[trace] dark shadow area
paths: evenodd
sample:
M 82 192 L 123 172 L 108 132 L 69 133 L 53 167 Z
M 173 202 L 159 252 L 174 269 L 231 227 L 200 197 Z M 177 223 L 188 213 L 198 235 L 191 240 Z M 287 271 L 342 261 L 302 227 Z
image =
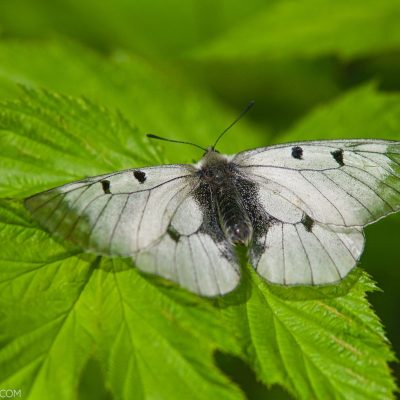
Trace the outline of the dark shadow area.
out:
M 278 297 L 292 301 L 298 301 L 322 299 L 326 299 L 340 297 L 346 295 L 358 281 L 362 274 L 362 269 L 355 267 L 343 280 L 337 283 L 315 286 L 306 286 L 302 285 L 294 286 L 287 286 L 268 283 L 265 283 L 269 291 Z
M 376 282 L 381 291 L 371 292 L 368 297 L 374 309 L 384 325 L 386 334 L 392 345 L 397 357 L 400 358 L 400 292 L 399 288 L 400 276 L 400 252 L 399 248 L 400 240 L 400 215 L 391 215 L 385 220 L 366 228 L 367 243 L 364 255 L 361 260 L 362 265 L 371 275 Z M 400 376 L 400 366 L 399 362 L 391 363 L 393 374 L 399 382 Z
M 274 385 L 270 388 L 266 387 L 263 383 L 258 380 L 255 374 L 244 361 L 234 356 L 217 351 L 214 355 L 215 361 L 218 368 L 240 387 L 245 394 L 248 400 L 265 400 L 269 399 L 276 400 L 291 400 L 294 398 L 278 385 Z
M 96 359 L 92 358 L 87 363 L 82 373 L 81 378 L 78 389 L 78 400 L 111 400 L 114 398 L 104 385 L 104 379 L 103 372 L 101 369 L 100 364 Z
M 400 68 L 400 51 L 389 51 L 378 54 L 374 56 L 358 58 L 347 63 L 340 64 L 340 78 L 344 87 L 358 85 L 368 81 L 374 80 L 379 82 L 379 90 L 396 92 L 400 90 L 400 75 L 398 72 Z

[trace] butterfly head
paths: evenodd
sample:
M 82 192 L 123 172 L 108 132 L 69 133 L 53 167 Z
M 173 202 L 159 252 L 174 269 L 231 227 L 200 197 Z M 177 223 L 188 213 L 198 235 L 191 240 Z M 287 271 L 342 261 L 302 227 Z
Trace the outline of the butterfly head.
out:
M 227 163 L 227 156 L 222 154 L 218 151 L 216 150 L 212 147 L 208 147 L 204 154 L 202 158 L 197 165 L 198 168 L 201 169 L 213 167 L 217 168 Z

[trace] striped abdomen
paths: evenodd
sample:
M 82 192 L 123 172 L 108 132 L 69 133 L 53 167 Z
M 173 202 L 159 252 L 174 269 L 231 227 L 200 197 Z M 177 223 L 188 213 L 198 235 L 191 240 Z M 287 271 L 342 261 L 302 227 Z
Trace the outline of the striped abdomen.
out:
M 228 183 L 226 183 L 219 186 L 213 193 L 217 206 L 218 216 L 220 225 L 226 236 L 233 244 L 243 244 L 247 245 L 251 242 L 253 230 L 250 219 L 243 205 L 242 199 L 235 186 Z

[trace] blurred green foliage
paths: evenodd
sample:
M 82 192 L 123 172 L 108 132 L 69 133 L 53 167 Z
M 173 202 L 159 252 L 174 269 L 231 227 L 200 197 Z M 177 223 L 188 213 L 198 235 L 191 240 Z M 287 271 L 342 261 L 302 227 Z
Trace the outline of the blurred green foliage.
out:
M 249 99 L 256 99 L 256 107 L 221 143 L 221 151 L 231 153 L 257 146 L 288 140 L 322 139 L 359 137 L 400 138 L 400 3 L 396 0 L 371 1 L 343 0 L 333 2 L 318 0 L 289 1 L 285 0 L 260 1 L 197 0 L 177 1 L 116 0 L 112 2 L 88 0 L 2 0 L 0 4 L 0 100 L 12 100 L 22 95 L 18 84 L 89 99 L 88 113 L 80 115 L 79 123 L 71 116 L 76 132 L 92 134 L 97 129 L 104 143 L 112 147 L 112 140 L 124 139 L 127 150 L 135 147 L 134 139 L 130 143 L 126 132 L 150 132 L 180 139 L 190 139 L 204 146 L 225 127 Z M 384 293 L 374 292 L 368 296 L 383 323 L 396 353 L 400 358 L 400 289 L 399 241 L 400 217 L 395 215 L 367 228 L 367 245 L 361 264 L 374 278 Z M 78 162 L 71 173 L 59 157 L 55 160 L 49 157 L 43 166 L 54 171 L 46 177 L 41 160 L 36 160 L 38 176 L 34 185 L 25 186 L 24 174 L 32 169 L 31 164 L 23 165 L 24 157 L 12 153 L 12 144 L 25 155 L 23 146 L 27 146 L 30 161 L 36 158 L 28 144 L 4 133 L 16 129 L 16 122 L 23 130 L 40 132 L 40 125 L 25 125 L 25 121 L 10 105 L 7 114 L 9 128 L 2 126 L 3 153 L 14 154 L 14 162 L 3 159 L 1 187 L 4 196 L 13 196 L 78 177 Z M 270 392 L 258 382 L 248 367 L 233 357 L 217 356 L 218 365 L 238 383 L 250 398 L 287 398 L 285 393 Z M 152 143 L 160 150 L 148 156 L 154 161 L 190 162 L 200 156 L 196 150 Z M 88 398 L 99 368 L 95 362 L 87 367 L 80 388 L 83 397 Z M 92 154 L 81 167 L 87 175 L 108 168 Z M 31 115 L 55 106 L 43 98 L 32 104 Z M 91 119 L 102 106 L 112 110 L 110 120 Z M 125 159 L 116 157 L 111 161 L 115 167 L 128 167 L 129 151 Z M 16 164 L 19 169 L 18 180 L 8 173 Z M 394 375 L 400 377 L 399 365 L 393 364 Z M 60 118 L 70 109 L 59 107 Z

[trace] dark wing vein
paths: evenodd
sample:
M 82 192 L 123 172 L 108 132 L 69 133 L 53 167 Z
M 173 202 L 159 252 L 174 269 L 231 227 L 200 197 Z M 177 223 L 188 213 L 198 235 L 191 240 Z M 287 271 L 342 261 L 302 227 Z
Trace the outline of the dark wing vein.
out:
M 351 256 L 354 261 L 356 262 L 359 260 L 357 259 L 356 259 L 350 250 L 347 246 L 343 241 L 339 235 L 338 232 L 334 232 L 337 237 L 346 249 Z
M 174 254 L 173 258 L 174 262 L 173 268 L 174 268 L 177 279 L 177 283 L 181 283 L 181 281 L 178 267 L 177 266 L 177 251 L 179 242 L 172 241 L 174 246 Z M 156 265 L 156 271 L 154 272 L 158 273 L 158 262 Z
M 304 252 L 306 256 L 308 263 L 310 271 L 311 277 L 312 285 L 314 285 L 314 279 L 313 272 L 310 259 L 305 247 L 302 239 L 300 234 L 298 230 L 298 224 L 293 225 L 295 226 L 296 232 L 298 236 Z
M 70 237 L 80 221 L 84 215 L 85 210 L 94 202 L 103 196 L 103 194 L 98 196 L 97 196 L 89 201 L 83 209 L 82 211 L 77 217 L 76 221 L 75 221 L 67 235 L 66 234 L 65 238 L 70 238 Z
M 293 194 L 296 198 L 302 202 L 305 207 L 307 207 L 306 203 L 291 189 L 273 180 L 257 174 L 252 173 L 253 176 L 256 176 L 266 181 L 267 184 L 269 181 L 279 186 Z M 276 195 L 289 202 L 295 207 L 302 211 L 305 211 L 298 207 L 294 204 L 288 199 L 281 194 L 279 193 L 275 193 L 274 191 L 274 195 Z M 266 185 L 266 190 L 271 191 L 267 186 Z
M 110 196 L 105 204 L 102 208 L 98 216 L 97 217 L 95 222 L 91 228 L 89 232 L 88 238 L 87 241 L 87 245 L 89 245 L 91 241 L 91 237 L 98 223 L 102 216 L 109 204 L 111 199 L 111 196 Z
M 209 265 L 210 265 L 217 288 L 219 293 L 221 293 L 221 291 L 218 280 L 214 265 L 211 260 L 210 256 L 199 234 L 197 237 L 209 261 Z
M 145 202 L 143 209 L 142 209 L 140 218 L 137 231 L 136 238 L 136 246 L 137 250 L 139 248 L 138 243 L 140 235 L 140 232 L 141 226 L 146 208 L 150 197 L 151 195 L 151 191 L 149 191 L 148 195 Z
M 239 165 L 239 168 L 251 168 L 255 167 L 260 168 L 266 168 L 279 169 L 292 171 L 296 171 L 296 172 L 300 171 L 321 172 L 329 171 L 333 170 L 337 170 L 341 168 L 340 166 L 328 168 L 313 169 L 311 168 L 300 168 L 302 169 L 283 166 L 267 165 L 251 164 L 253 165 Z
M 286 283 L 286 264 L 284 248 L 284 225 L 285 224 L 281 223 L 281 232 L 282 230 L 281 245 L 282 254 L 283 264 L 283 279 L 285 285 Z
M 195 281 L 198 292 L 199 293 L 201 294 L 200 286 L 198 280 L 197 272 L 195 267 L 193 253 L 191 244 L 190 239 L 190 237 L 187 237 L 189 248 L 190 257 L 192 262 L 193 269 Z
M 334 260 L 321 241 L 319 237 L 312 231 L 310 233 L 314 235 L 314 236 L 320 244 L 320 245 L 323 250 L 327 255 L 332 262 L 332 264 L 334 267 L 339 277 L 339 279 L 341 279 L 343 278 L 338 267 L 337 266 L 336 262 Z
M 56 226 L 53 229 L 53 231 L 56 231 L 62 224 L 69 213 L 68 208 L 63 214 Z M 83 195 L 89 188 L 89 186 L 88 186 L 84 188 L 84 189 L 71 204 L 70 208 L 74 206 L 81 198 Z M 66 193 L 65 196 L 64 195 L 63 200 L 66 196 Z M 67 194 L 69 193 L 68 191 Z
M 44 224 L 45 226 L 50 219 L 56 212 L 58 208 L 61 204 L 64 199 L 65 196 L 60 196 L 60 198 L 56 205 L 51 211 L 49 215 L 47 216 L 43 222 L 43 226 Z
M 264 177 L 264 176 L 253 173 L 251 174 L 254 176 L 256 176 L 263 179 L 267 182 L 269 181 L 285 189 L 291 193 L 297 199 L 301 201 L 305 208 L 309 208 L 302 198 L 300 198 L 297 193 L 290 188 L 286 186 L 281 183 L 269 178 Z M 297 208 L 300 208 L 295 205 L 288 199 L 286 198 L 282 195 L 278 193 L 274 193 L 292 204 Z M 299 209 L 302 211 L 305 211 L 301 209 Z
M 345 226 L 346 224 L 346 222 L 343 215 L 340 210 L 336 207 L 334 203 L 319 190 L 314 183 L 303 174 L 302 171 L 299 171 L 301 175 L 307 181 L 325 198 L 337 211 L 341 218 Z
M 399 163 L 396 159 L 395 161 L 394 159 L 389 157 L 389 159 L 393 162 L 399 167 L 400 167 L 400 161 Z M 398 156 L 400 156 L 400 154 L 396 153 L 385 153 L 388 154 L 394 154 Z
M 171 217 L 171 221 L 173 219 L 177 212 L 179 208 L 186 199 L 194 192 L 197 187 L 194 187 L 182 200 L 175 209 Z M 173 199 L 177 195 L 183 191 L 186 187 L 190 185 L 190 183 L 189 183 L 176 192 L 171 198 L 168 202 L 163 214 L 163 218 L 165 217 L 165 213 L 170 203 Z
M 327 141 L 321 140 L 311 141 L 295 142 L 291 142 L 283 144 L 274 145 L 262 148 L 250 150 L 245 152 L 239 153 L 238 156 L 244 153 L 249 152 L 253 155 L 260 154 L 267 152 L 273 149 L 288 149 L 292 147 L 297 145 L 301 146 L 320 147 L 324 147 L 328 148 L 337 149 L 345 145 L 344 151 L 357 151 L 353 148 L 360 145 L 369 144 L 382 144 L 386 145 L 391 144 L 399 144 L 399 141 L 383 141 L 371 139 L 358 140 L 348 139 L 342 140 L 333 140 Z M 359 151 L 380 154 L 391 154 L 391 152 L 387 152 L 383 153 L 373 151 L 365 150 L 359 150 Z M 398 155 L 400 153 L 392 153 Z
M 175 181 L 179 179 L 188 178 L 186 177 L 190 177 L 193 175 L 181 175 L 183 176 L 176 177 L 169 180 L 161 183 L 157 185 L 150 188 L 135 191 L 131 192 L 125 192 L 113 193 L 113 195 L 118 195 L 135 194 L 137 193 L 151 191 L 164 185 Z
M 348 195 L 348 196 L 352 198 L 364 208 L 370 215 L 370 216 L 374 218 L 374 216 L 372 212 L 362 203 L 353 195 L 346 190 L 342 187 L 336 182 L 327 175 L 325 173 L 324 176 L 328 179 L 335 185 Z
M 113 242 L 115 233 L 124 213 L 129 200 L 131 195 L 127 195 L 127 197 L 125 201 L 121 211 L 114 226 L 109 239 L 109 243 L 108 245 L 109 251 L 111 254 L 112 242 Z
M 384 204 L 385 202 L 387 206 L 390 207 L 391 210 L 394 211 L 393 207 L 377 192 L 369 185 L 357 177 L 342 169 L 341 173 L 342 172 L 344 173 L 348 176 L 359 182 L 359 183 L 363 185 L 367 188 L 379 198 L 381 199 Z M 366 171 L 361 170 L 364 172 Z
M 388 183 L 372 174 L 368 171 L 356 166 L 348 165 L 346 166 L 349 168 L 353 168 L 362 171 L 362 172 L 367 174 L 374 178 L 377 182 L 384 185 L 394 191 L 400 195 L 400 191 L 394 187 L 388 184 Z M 378 196 L 378 191 L 377 193 L 374 189 L 370 189 L 373 190 Z
M 400 175 L 398 175 L 394 173 L 385 167 L 384 165 L 380 164 L 376 161 L 366 156 L 360 152 L 356 152 L 356 154 L 362 157 L 371 162 L 376 164 L 376 165 L 384 170 L 390 175 L 396 178 L 400 178 Z M 385 154 L 381 154 L 379 155 L 383 155 Z M 348 166 L 350 166 L 349 164 Z
M 264 237 L 264 243 L 263 248 L 265 253 L 266 247 L 266 243 L 268 234 L 268 230 Z M 258 257 L 258 259 L 256 265 L 254 267 L 256 271 L 257 271 L 260 259 L 263 253 Z

